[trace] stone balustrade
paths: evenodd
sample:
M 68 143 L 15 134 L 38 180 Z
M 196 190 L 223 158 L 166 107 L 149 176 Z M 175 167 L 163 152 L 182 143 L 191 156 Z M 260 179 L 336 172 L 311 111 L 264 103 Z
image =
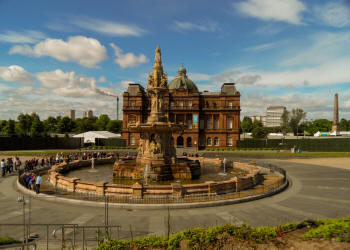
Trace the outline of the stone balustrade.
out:
M 130 185 L 116 184 L 104 182 L 92 182 L 82 181 L 78 178 L 70 178 L 63 175 L 69 171 L 74 170 L 79 168 L 91 166 L 91 161 L 87 160 L 88 161 L 75 161 L 68 163 L 63 163 L 52 167 L 49 171 L 49 178 L 51 183 L 56 187 L 73 192 L 84 193 L 90 193 L 96 195 L 144 197 L 151 196 L 181 196 L 197 194 L 220 194 L 231 193 L 246 189 L 253 187 L 262 181 L 263 178 L 258 167 L 254 165 L 244 163 L 236 162 L 233 163 L 235 168 L 240 168 L 248 173 L 242 177 L 236 177 L 223 181 L 208 181 L 198 184 L 183 184 L 176 182 L 169 185 L 148 185 L 137 183 Z M 216 164 L 220 164 L 223 162 L 218 158 L 193 157 L 194 160 L 198 160 L 202 162 L 212 162 Z M 113 163 L 115 159 L 109 158 L 104 159 L 96 159 L 95 164 Z

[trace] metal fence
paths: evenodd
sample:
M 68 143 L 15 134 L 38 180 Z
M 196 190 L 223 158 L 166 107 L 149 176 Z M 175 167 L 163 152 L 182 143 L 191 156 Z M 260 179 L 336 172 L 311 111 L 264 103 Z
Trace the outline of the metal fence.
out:
M 103 242 L 107 241 L 110 239 L 120 239 L 120 226 L 110 225 L 86 226 L 80 226 L 76 224 L 31 224 L 27 223 L 25 224 L 0 224 L 0 237 L 11 237 L 17 239 L 22 239 L 23 243 L 13 245 L 12 248 L 21 249 L 93 249 Z M 24 233 L 24 240 L 22 234 Z M 8 246 L 4 249 L 10 248 Z

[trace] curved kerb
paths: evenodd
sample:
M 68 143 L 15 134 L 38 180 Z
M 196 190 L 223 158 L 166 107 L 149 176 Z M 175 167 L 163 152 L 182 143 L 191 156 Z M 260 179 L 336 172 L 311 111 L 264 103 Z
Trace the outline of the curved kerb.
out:
M 285 178 L 285 181 L 282 185 L 275 189 L 262 194 L 254 195 L 246 197 L 216 201 L 200 202 L 187 203 L 165 204 L 139 204 L 113 203 L 109 203 L 109 206 L 113 208 L 132 209 L 169 209 L 167 208 L 175 209 L 198 208 L 217 206 L 229 205 L 252 201 L 260 199 L 274 195 L 281 192 L 287 188 L 289 184 L 288 178 Z M 83 205 L 95 207 L 105 207 L 105 202 L 89 201 L 79 200 L 59 197 L 51 195 L 41 194 L 37 194 L 32 190 L 30 190 L 21 185 L 17 178 L 16 184 L 19 191 L 23 193 L 40 199 L 44 199 L 56 202 L 63 202 L 72 204 L 77 205 Z

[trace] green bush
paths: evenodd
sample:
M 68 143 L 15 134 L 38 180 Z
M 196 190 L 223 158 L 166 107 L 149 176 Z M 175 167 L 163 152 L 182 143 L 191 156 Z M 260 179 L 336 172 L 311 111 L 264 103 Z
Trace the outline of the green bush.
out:
M 321 238 L 323 238 L 329 240 L 335 237 L 337 241 L 343 241 L 350 242 L 350 217 L 346 218 L 329 220 L 318 220 L 317 222 L 324 224 L 316 228 L 312 229 L 306 233 L 304 235 L 304 239 Z
M 5 238 L 0 238 L 0 245 L 5 245 L 18 243 L 22 243 L 22 241 L 16 240 L 10 237 L 3 237 Z

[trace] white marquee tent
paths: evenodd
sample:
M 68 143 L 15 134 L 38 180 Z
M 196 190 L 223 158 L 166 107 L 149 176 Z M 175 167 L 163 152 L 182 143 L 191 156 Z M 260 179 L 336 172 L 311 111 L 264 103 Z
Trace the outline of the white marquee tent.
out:
M 84 138 L 84 143 L 94 143 L 96 142 L 96 138 L 101 138 L 105 139 L 112 138 L 121 138 L 121 134 L 118 134 L 112 133 L 108 131 L 90 131 L 86 132 L 72 136 L 75 138 Z

